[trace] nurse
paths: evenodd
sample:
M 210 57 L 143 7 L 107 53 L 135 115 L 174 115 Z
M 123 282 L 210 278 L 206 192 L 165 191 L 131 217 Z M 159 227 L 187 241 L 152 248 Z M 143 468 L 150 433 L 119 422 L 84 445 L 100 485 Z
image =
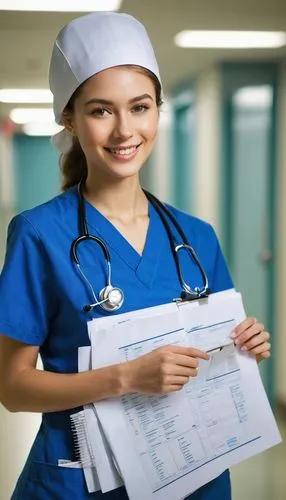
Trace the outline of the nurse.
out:
M 6 258 L 0 281 L 0 401 L 11 412 L 42 412 L 42 422 L 23 471 L 13 493 L 12 500 L 41 500 L 128 499 L 124 487 L 105 494 L 99 492 L 88 494 L 81 468 L 59 466 L 61 460 L 74 461 L 75 455 L 69 416 L 87 403 L 132 392 L 159 394 L 180 390 L 190 377 L 195 377 L 199 360 L 208 358 L 204 352 L 191 348 L 170 346 L 161 348 L 132 361 L 78 374 L 78 348 L 89 344 L 87 321 L 110 313 L 98 306 L 86 311 L 83 306 L 99 299 L 99 293 L 107 284 L 106 259 L 100 245 L 93 241 L 85 241 L 78 246 L 81 271 L 72 257 L 71 246 L 80 233 L 78 185 L 80 181 L 88 231 L 104 241 L 110 254 L 113 284 L 124 291 L 123 306 L 112 314 L 167 303 L 180 295 L 181 287 L 166 230 L 156 210 L 146 197 L 139 183 L 139 172 L 151 152 L 156 137 L 161 101 L 161 82 L 157 63 L 145 27 L 131 16 L 117 13 L 96 13 L 78 18 L 62 29 L 55 42 L 50 67 L 50 84 L 54 97 L 55 119 L 66 128 L 55 141 L 62 151 L 63 193 L 44 204 L 16 216 L 9 225 Z M 170 206 L 171 212 L 183 229 L 196 252 L 207 274 L 211 291 L 215 292 L 233 287 L 216 235 L 210 225 Z M 269 337 L 262 324 L 250 317 L 241 323 L 234 332 L 236 344 L 256 356 L 258 361 L 270 355 Z M 227 500 L 231 497 L 228 471 L 190 496 L 191 500 Z M 201 282 L 201 275 L 193 260 L 184 255 L 182 259 L 185 280 L 194 285 Z M 43 361 L 43 371 L 36 368 L 38 355 Z M 180 241 L 177 230 L 172 226 L 174 237 Z

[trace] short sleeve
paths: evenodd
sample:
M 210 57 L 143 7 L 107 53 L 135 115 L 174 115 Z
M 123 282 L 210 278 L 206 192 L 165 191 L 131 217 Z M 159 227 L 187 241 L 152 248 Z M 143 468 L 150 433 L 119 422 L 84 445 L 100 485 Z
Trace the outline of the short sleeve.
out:
M 222 291 L 230 289 L 234 287 L 232 279 L 229 271 L 222 251 L 217 237 L 212 227 L 214 235 L 215 241 L 215 257 L 213 270 L 211 284 L 211 292 L 213 293 Z
M 4 265 L 0 277 L 0 333 L 31 345 L 42 345 L 48 333 L 50 317 L 55 313 L 55 300 L 51 283 L 50 264 L 44 247 L 35 229 L 24 215 L 18 215 L 11 221 L 8 229 L 7 246 Z

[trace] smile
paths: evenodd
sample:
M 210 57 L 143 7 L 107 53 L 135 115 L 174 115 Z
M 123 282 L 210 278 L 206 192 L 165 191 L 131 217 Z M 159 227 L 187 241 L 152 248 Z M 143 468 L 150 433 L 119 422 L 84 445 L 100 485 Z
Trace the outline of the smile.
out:
M 105 148 L 106 150 L 114 156 L 118 158 L 133 158 L 137 152 L 139 147 L 141 144 L 137 145 L 134 145 L 126 147 L 110 148 Z

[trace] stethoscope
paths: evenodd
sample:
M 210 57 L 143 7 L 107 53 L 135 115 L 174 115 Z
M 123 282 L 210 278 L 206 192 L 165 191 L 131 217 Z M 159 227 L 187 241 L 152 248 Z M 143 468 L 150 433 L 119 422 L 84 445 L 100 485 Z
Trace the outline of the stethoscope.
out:
M 111 279 L 111 260 L 109 251 L 105 242 L 100 238 L 89 233 L 87 225 L 85 203 L 82 188 L 82 181 L 77 185 L 79 204 L 79 215 L 80 235 L 72 242 L 71 249 L 72 257 L 80 274 L 89 287 L 94 299 L 94 303 L 83 306 L 83 311 L 89 311 L 98 306 L 109 312 L 117 311 L 123 305 L 124 299 L 124 294 L 122 289 L 118 287 L 113 287 Z M 195 251 L 189 243 L 184 232 L 169 209 L 159 200 L 149 192 L 144 190 L 146 197 L 152 204 L 159 215 L 166 230 L 175 262 L 178 275 L 182 290 L 180 298 L 173 300 L 179 301 L 194 300 L 207 297 L 210 293 L 207 276 L 201 263 Z M 77 252 L 79 244 L 88 240 L 96 242 L 101 248 L 107 264 L 107 284 L 99 293 L 98 299 L 91 284 L 82 270 Z M 200 271 L 203 281 L 203 286 L 192 288 L 185 282 L 182 271 L 179 258 L 179 252 L 183 250 L 187 250 Z M 166 217 L 167 216 L 178 232 L 184 243 L 177 245 Z

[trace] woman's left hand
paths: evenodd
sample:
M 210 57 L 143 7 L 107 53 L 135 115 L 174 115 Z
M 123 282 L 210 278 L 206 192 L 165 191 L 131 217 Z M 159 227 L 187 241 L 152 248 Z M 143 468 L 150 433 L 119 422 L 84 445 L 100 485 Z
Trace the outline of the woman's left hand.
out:
M 271 355 L 270 351 L 271 345 L 269 341 L 270 337 L 269 333 L 264 330 L 264 325 L 258 322 L 256 318 L 252 317 L 248 317 L 238 325 L 234 330 L 230 337 L 234 339 L 234 343 L 244 351 L 248 351 L 248 352 L 256 357 L 257 362 L 260 362 L 261 360 L 269 358 Z

